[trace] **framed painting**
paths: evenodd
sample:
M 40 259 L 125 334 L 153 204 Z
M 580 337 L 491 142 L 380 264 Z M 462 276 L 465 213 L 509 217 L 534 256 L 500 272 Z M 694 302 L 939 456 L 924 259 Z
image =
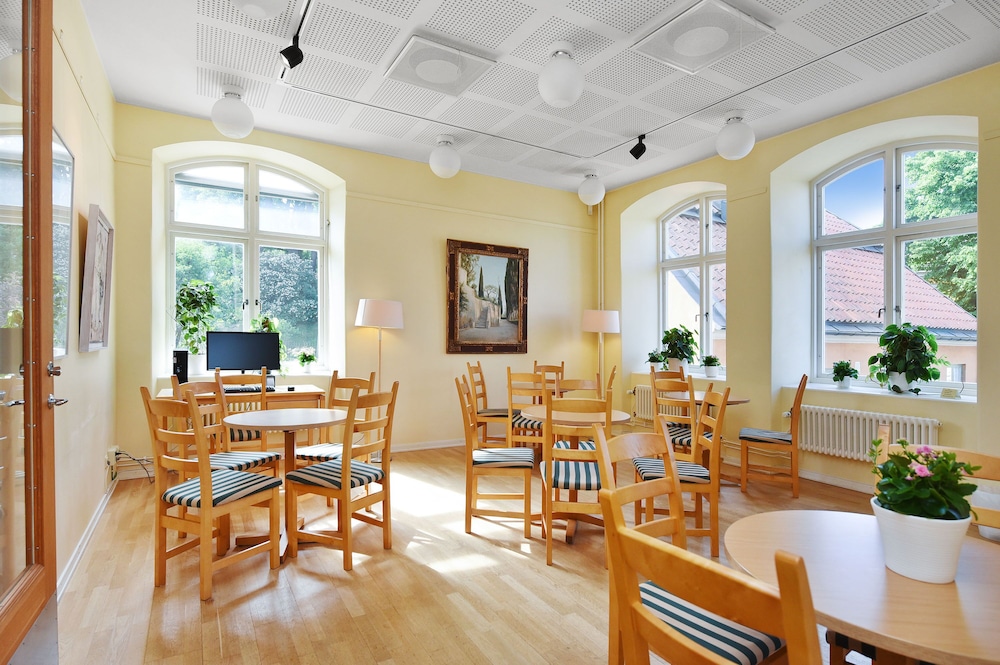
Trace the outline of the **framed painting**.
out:
M 528 249 L 461 241 L 448 239 L 448 311 L 447 353 L 527 353 L 527 299 Z
M 97 204 L 90 205 L 81 300 L 80 352 L 86 352 L 108 347 L 110 323 L 111 278 L 114 230 L 110 222 Z

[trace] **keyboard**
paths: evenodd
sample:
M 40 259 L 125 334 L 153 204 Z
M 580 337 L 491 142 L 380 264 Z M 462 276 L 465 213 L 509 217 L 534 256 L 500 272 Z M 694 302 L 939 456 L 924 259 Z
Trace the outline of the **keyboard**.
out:
M 226 393 L 259 393 L 261 388 L 257 385 L 228 385 L 223 388 Z M 267 386 L 266 392 L 275 392 L 275 387 L 271 386 Z

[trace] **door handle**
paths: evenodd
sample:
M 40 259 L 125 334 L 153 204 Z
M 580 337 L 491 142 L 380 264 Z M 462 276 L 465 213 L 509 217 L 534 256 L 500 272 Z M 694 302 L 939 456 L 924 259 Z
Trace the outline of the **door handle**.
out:
M 3 402 L 1 406 L 8 407 L 12 407 L 21 405 L 25 404 L 25 400 L 12 400 L 7 402 Z
M 50 361 L 47 366 L 47 371 L 49 376 L 61 376 L 61 366 L 55 366 L 54 362 Z
M 54 408 L 56 406 L 60 406 L 66 404 L 70 400 L 61 398 L 57 398 L 51 393 L 48 398 L 47 403 L 50 408 Z

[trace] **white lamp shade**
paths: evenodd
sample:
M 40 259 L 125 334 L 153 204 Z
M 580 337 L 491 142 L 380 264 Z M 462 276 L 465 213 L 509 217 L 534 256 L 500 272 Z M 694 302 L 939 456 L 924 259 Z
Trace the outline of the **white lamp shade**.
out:
M 620 333 L 620 327 L 619 312 L 616 310 L 595 310 L 589 309 L 583 311 L 582 330 L 586 332 L 613 333 Z
M 15 102 L 19 103 L 23 100 L 22 79 L 22 57 L 20 52 L 16 52 L 0 60 L 0 89 Z
M 369 327 L 403 329 L 403 313 L 401 301 L 370 299 L 360 299 L 355 325 L 362 327 Z
M 605 187 L 596 174 L 587 174 L 578 189 L 578 196 L 583 203 L 589 206 L 598 204 L 604 197 L 606 191 Z
M 438 136 L 438 145 L 431 152 L 429 158 L 429 165 L 431 169 L 438 177 L 445 178 L 450 178 L 457 174 L 461 168 L 461 157 L 457 151 L 452 146 L 453 138 L 446 135 Z
M 564 108 L 572 105 L 581 97 L 584 87 L 584 75 L 581 67 L 573 59 L 570 54 L 570 45 L 565 43 L 556 43 L 552 48 L 553 55 L 543 68 L 538 81 L 538 89 L 543 100 L 549 105 L 556 108 Z
M 249 135 L 254 127 L 254 118 L 250 109 L 236 93 L 227 93 L 224 97 L 216 102 L 213 106 L 211 114 L 212 121 L 218 131 L 228 138 L 240 139 Z
M 277 15 L 288 6 L 287 0 L 229 0 L 233 5 L 248 16 L 255 19 L 266 19 Z
M 753 129 L 739 118 L 733 118 L 728 121 L 717 136 L 716 147 L 718 154 L 726 160 L 738 160 L 749 154 L 755 145 L 755 135 Z

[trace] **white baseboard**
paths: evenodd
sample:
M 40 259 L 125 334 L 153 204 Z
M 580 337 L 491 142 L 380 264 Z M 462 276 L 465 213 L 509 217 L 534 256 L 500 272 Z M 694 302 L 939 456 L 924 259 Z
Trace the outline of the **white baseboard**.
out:
M 71 555 L 65 567 L 57 579 L 56 597 L 58 602 L 67 588 L 75 572 L 103 514 L 119 479 L 115 479 L 110 484 L 98 505 L 87 526 Z
M 464 440 L 460 439 L 445 440 L 421 442 L 413 442 L 405 444 L 394 445 L 391 449 L 395 452 L 403 452 L 434 449 L 456 447 L 460 447 L 465 445 Z

